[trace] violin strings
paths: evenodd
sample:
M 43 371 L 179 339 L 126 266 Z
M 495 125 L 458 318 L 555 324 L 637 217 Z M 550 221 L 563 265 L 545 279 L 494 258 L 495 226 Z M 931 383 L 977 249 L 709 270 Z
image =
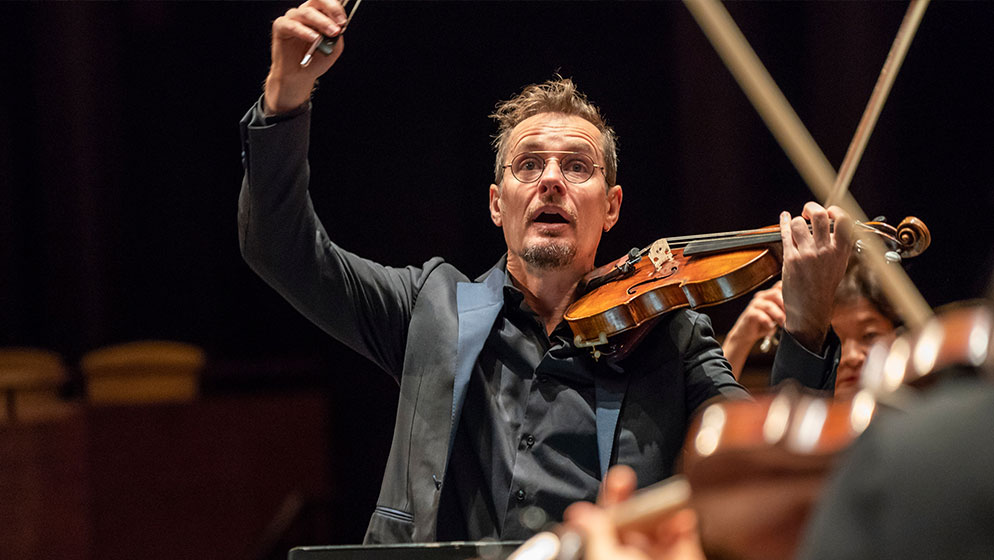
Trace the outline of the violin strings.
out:
M 709 240 L 714 241 L 720 241 L 752 235 L 760 235 L 764 234 L 775 233 L 779 231 L 779 226 L 771 226 L 766 228 L 762 228 L 714 233 L 679 236 L 665 238 L 671 249 L 682 248 L 691 243 L 697 241 Z M 854 221 L 855 226 L 872 231 L 877 231 L 873 227 L 859 221 Z M 651 246 L 640 249 L 639 254 L 644 255 L 648 252 Z M 812 227 L 809 223 L 808 229 L 810 232 Z M 835 225 L 833 220 L 830 225 Z

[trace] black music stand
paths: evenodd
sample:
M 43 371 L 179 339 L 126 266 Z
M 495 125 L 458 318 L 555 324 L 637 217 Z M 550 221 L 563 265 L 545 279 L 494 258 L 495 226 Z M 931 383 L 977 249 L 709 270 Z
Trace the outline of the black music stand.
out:
M 477 542 L 460 541 L 456 542 L 376 545 L 303 546 L 294 548 L 289 551 L 288 560 L 470 560 L 474 559 L 489 560 L 503 560 L 521 545 L 523 541 L 483 541 Z

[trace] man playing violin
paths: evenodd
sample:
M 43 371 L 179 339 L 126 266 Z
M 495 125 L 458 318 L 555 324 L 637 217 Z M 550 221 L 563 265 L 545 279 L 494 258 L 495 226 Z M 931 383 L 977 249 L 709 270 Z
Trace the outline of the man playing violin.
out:
M 581 295 L 577 287 L 593 267 L 601 235 L 617 223 L 622 201 L 613 131 L 568 78 L 530 86 L 497 108 L 498 134 L 494 185 L 490 185 L 490 218 L 503 231 L 508 251 L 492 269 L 474 280 L 437 257 L 419 266 L 392 269 L 359 257 L 334 245 L 314 211 L 307 192 L 310 95 L 315 82 L 341 56 L 345 41 L 340 38 L 329 56 L 317 55 L 307 67 L 299 63 L 318 35 L 339 36 L 346 14 L 336 0 L 309 0 L 273 21 L 272 62 L 263 97 L 242 120 L 245 175 L 239 202 L 239 230 L 242 255 L 256 271 L 313 322 L 390 373 L 401 385 L 395 432 L 378 501 L 366 535 L 366 543 L 526 538 L 540 527 L 539 510 L 556 520 L 571 502 L 593 499 L 609 465 L 630 464 L 643 486 L 671 475 L 692 413 L 710 397 L 746 398 L 747 393 L 732 377 L 706 316 L 686 309 L 663 316 L 626 358 L 593 360 L 588 350 L 576 348 L 562 312 Z M 808 204 L 801 218 L 781 215 L 787 336 L 779 351 L 777 367 L 820 370 L 832 365 L 823 346 L 835 286 L 843 274 L 849 251 L 850 220 L 841 210 Z

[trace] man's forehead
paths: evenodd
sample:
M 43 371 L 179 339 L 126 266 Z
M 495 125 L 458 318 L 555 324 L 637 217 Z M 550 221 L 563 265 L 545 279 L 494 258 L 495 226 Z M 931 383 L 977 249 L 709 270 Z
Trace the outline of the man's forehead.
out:
M 558 143 L 572 151 L 587 151 L 583 148 L 591 149 L 600 154 L 601 133 L 593 124 L 579 116 L 560 113 L 539 113 L 524 120 L 513 129 L 510 138 L 509 145 L 512 151 L 518 148 L 528 149 L 545 148 L 548 143 Z

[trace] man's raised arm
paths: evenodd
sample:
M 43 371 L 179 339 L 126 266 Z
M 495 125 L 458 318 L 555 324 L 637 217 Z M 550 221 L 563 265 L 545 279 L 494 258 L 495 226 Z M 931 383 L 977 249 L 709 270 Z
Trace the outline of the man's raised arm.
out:
M 340 35 L 345 14 L 337 0 L 309 0 L 272 22 L 272 62 L 262 102 L 254 105 L 241 121 L 244 173 L 238 213 L 239 238 L 242 255 L 251 268 L 314 324 L 396 376 L 401 372 L 405 342 L 415 296 L 428 274 L 442 261 L 435 259 L 420 267 L 390 268 L 347 252 L 333 243 L 314 209 L 309 193 L 310 169 L 308 162 L 310 127 L 310 94 L 317 78 L 329 69 L 344 49 L 341 37 L 330 55 L 316 53 L 308 66 L 301 66 L 300 61 L 318 37 Z

